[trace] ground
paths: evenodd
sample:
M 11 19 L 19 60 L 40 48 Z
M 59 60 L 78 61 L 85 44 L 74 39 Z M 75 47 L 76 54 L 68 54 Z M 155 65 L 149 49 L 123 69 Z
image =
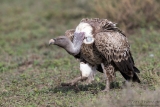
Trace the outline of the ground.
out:
M 106 106 L 113 107 L 122 107 L 151 105 L 156 107 L 160 106 L 160 61 L 159 63 L 160 55 L 160 47 L 159 43 L 160 39 L 160 31 L 153 28 L 139 28 L 130 33 L 126 32 L 128 38 L 131 45 L 131 51 L 135 61 L 135 63 L 141 72 L 138 76 L 141 78 L 141 84 L 133 83 L 131 87 L 127 88 L 122 85 L 124 80 L 121 75 L 117 72 L 116 80 L 113 82 L 112 87 L 109 93 L 100 92 L 105 88 L 104 74 L 98 72 L 93 83 L 94 84 L 86 85 L 81 83 L 76 87 L 61 87 L 60 83 L 68 81 L 77 76 L 80 75 L 79 68 L 79 62 L 62 49 L 56 46 L 48 46 L 49 39 L 59 36 L 64 34 L 65 30 L 73 28 L 77 25 L 83 16 L 83 12 L 74 7 L 73 18 L 70 18 L 70 10 L 65 10 L 64 14 L 58 14 L 63 11 L 58 6 L 69 9 L 57 1 L 59 0 L 52 1 L 50 0 L 42 1 L 34 0 L 36 1 L 28 0 L 24 1 L 20 0 L 2 0 L 0 3 L 0 70 L 0 106 L 5 107 L 55 107 L 73 107 L 77 106 L 82 107 L 102 107 Z M 75 13 L 78 11 L 81 15 L 80 17 Z M 65 20 L 62 18 L 65 17 Z

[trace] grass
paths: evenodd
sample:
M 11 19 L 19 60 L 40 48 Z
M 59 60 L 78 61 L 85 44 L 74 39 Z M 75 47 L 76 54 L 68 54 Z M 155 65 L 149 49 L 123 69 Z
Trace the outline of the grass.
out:
M 77 106 L 81 107 L 85 106 L 88 107 L 107 106 L 114 107 L 121 106 L 126 107 L 136 105 L 153 105 L 158 107 L 160 104 L 159 100 L 160 94 L 160 61 L 159 63 L 160 55 L 160 46 L 159 44 L 160 38 L 159 34 L 160 32 L 153 27 L 147 28 L 139 28 L 128 36 L 131 46 L 132 53 L 137 67 L 139 68 L 141 72 L 139 76 L 142 82 L 141 84 L 132 84 L 132 88 L 123 88 L 123 82 L 124 80 L 121 75 L 117 72 L 116 81 L 112 84 L 112 88 L 110 92 L 105 94 L 100 91 L 105 88 L 104 76 L 98 72 L 93 84 L 87 86 L 83 83 L 79 83 L 78 87 L 61 87 L 59 83 L 68 81 L 79 75 L 79 62 L 62 49 L 56 46 L 48 47 L 48 40 L 57 36 L 64 34 L 65 30 L 73 28 L 78 24 L 82 17 L 91 17 L 95 14 L 87 15 L 85 10 L 91 11 L 88 6 L 84 7 L 83 2 L 77 1 L 70 5 L 71 0 L 65 3 L 65 4 L 58 0 L 47 0 L 43 1 L 35 0 L 27 0 L 23 1 L 19 0 L 0 0 L 0 7 L 0 52 L 0 106 L 5 107 L 52 107 L 56 106 L 63 107 L 71 107 Z

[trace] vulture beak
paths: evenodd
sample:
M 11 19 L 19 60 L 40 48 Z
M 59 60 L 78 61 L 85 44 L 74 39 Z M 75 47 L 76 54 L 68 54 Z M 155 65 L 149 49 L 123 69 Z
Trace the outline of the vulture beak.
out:
M 49 46 L 55 43 L 55 40 L 54 39 L 50 39 L 49 42 Z

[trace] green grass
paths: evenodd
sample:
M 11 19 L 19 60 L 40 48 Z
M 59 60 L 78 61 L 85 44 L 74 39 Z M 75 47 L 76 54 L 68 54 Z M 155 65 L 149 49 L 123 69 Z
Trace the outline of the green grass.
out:
M 70 1 L 66 4 L 58 0 L 47 0 L 43 1 L 35 0 L 34 1 L 30 0 L 1 0 L 0 3 L 0 70 L 0 106 L 5 107 L 52 107 L 56 106 L 65 107 L 73 107 L 77 106 L 82 107 L 84 106 L 89 107 L 106 106 L 115 107 L 120 106 L 127 107 L 132 104 L 135 105 L 137 104 L 142 106 L 146 104 L 143 101 L 155 101 L 147 104 L 160 105 L 159 99 L 160 95 L 160 61 L 159 63 L 160 55 L 160 47 L 159 43 L 160 39 L 160 31 L 156 30 L 153 28 L 148 29 L 142 28 L 138 29 L 128 36 L 131 45 L 131 49 L 136 65 L 140 69 L 141 73 L 139 75 L 142 82 L 141 84 L 133 84 L 131 88 L 123 88 L 123 82 L 124 80 L 121 75 L 117 72 L 117 77 L 110 92 L 105 94 L 100 91 L 105 88 L 105 84 L 103 74 L 97 73 L 94 83 L 88 86 L 83 83 L 79 83 L 78 87 L 61 87 L 60 83 L 68 81 L 79 75 L 79 62 L 62 49 L 58 47 L 54 46 L 49 47 L 48 44 L 49 39 L 64 34 L 65 30 L 73 28 L 78 24 L 82 17 L 88 17 L 83 9 L 88 9 L 83 7 L 80 2 L 76 2 L 71 5 Z

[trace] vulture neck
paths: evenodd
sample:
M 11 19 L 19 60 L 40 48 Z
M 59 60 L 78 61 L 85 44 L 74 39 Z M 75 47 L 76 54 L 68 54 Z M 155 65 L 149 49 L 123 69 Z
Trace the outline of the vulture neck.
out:
M 64 48 L 68 53 L 74 56 L 78 54 L 79 54 L 81 46 L 83 42 L 82 40 L 73 40 L 73 44 L 68 38 L 66 46 Z
M 62 39 L 63 37 L 63 41 L 60 41 L 60 40 L 59 36 L 57 39 L 56 37 L 53 43 L 53 44 L 58 46 L 64 49 L 70 54 L 74 56 L 78 54 L 79 54 L 81 46 L 83 42 L 83 38 L 85 37 L 74 37 L 73 42 L 68 38 L 65 36 L 61 36 Z

